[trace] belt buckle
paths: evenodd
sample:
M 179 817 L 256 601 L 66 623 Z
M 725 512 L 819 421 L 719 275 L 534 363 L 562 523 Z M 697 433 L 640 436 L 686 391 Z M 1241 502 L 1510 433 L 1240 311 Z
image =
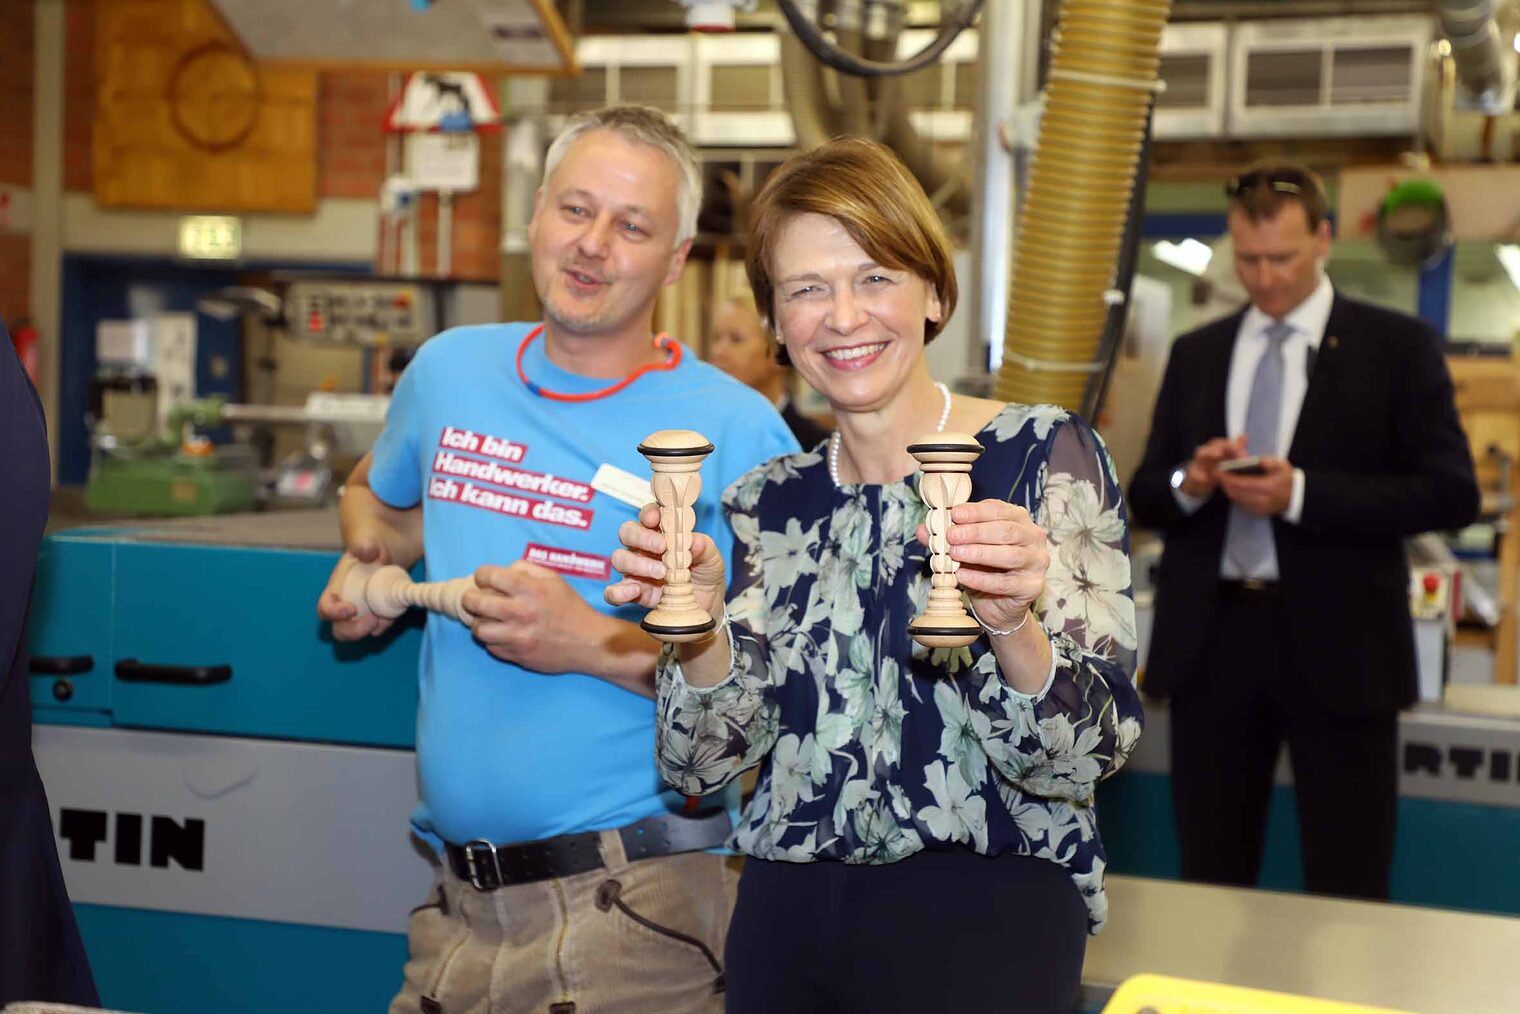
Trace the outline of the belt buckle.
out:
M 472 886 L 478 891 L 494 890 L 504 883 L 495 846 L 489 840 L 477 839 L 469 842 L 463 846 L 467 872 Z M 489 858 L 489 867 L 485 866 L 479 858 L 481 851 Z

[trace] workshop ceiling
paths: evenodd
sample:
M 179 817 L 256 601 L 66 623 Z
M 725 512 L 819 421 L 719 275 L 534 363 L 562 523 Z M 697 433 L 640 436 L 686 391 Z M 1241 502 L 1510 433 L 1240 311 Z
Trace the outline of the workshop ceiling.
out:
M 1431 13 L 1436 9 L 1436 0 L 1174 0 L 1172 21 L 1215 20 L 1282 17 L 1300 18 L 1403 13 Z M 583 22 L 588 32 L 685 31 L 685 9 L 675 0 L 583 0 Z M 780 23 L 780 15 L 774 0 L 759 0 L 751 11 L 737 13 L 736 27 L 742 30 L 768 27 Z M 916 24 L 931 23 L 935 18 L 933 0 L 910 0 L 910 21 Z M 1044 0 L 1046 6 L 1054 8 L 1060 0 Z
M 209 0 L 252 57 L 261 62 L 305 65 L 322 68 L 349 67 L 403 70 L 461 70 L 492 74 L 515 72 L 550 72 L 574 70 L 572 33 L 551 0 L 265 0 Z

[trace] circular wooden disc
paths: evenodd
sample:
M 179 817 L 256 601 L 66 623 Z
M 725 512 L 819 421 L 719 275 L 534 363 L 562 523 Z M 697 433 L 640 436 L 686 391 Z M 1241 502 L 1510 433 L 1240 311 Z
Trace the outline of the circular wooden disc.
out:
M 173 124 L 180 136 L 194 147 L 211 152 L 225 151 L 236 147 L 246 139 L 257 123 L 263 97 L 256 69 L 245 55 L 227 43 L 209 42 L 184 54 L 172 70 L 167 90 Z

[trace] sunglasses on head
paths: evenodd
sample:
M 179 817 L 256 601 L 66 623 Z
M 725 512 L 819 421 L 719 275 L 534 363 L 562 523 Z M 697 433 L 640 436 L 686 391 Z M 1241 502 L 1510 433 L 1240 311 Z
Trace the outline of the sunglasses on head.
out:
M 1266 187 L 1276 192 L 1296 196 L 1301 196 L 1313 187 L 1311 179 L 1303 173 L 1295 170 L 1276 170 L 1274 171 L 1254 171 L 1238 175 L 1227 182 L 1225 186 L 1225 195 L 1231 199 L 1241 197 L 1259 188 Z

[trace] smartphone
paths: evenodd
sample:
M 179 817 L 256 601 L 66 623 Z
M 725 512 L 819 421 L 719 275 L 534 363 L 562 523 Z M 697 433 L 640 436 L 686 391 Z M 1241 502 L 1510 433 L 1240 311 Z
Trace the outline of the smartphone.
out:
M 1222 462 L 1218 467 L 1219 471 L 1238 475 L 1259 476 L 1266 474 L 1260 456 L 1246 456 Z

